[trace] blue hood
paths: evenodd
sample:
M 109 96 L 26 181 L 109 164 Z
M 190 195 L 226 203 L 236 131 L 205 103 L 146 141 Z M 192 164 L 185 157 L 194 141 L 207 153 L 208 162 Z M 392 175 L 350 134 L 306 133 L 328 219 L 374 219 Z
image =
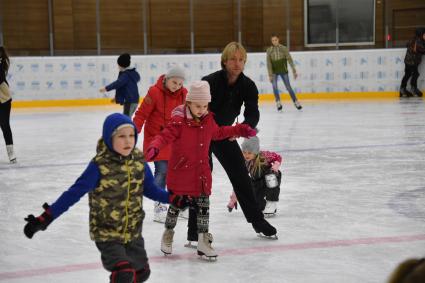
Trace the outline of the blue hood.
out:
M 137 72 L 135 68 L 130 68 L 132 69 L 126 69 L 124 72 L 128 73 L 127 74 L 130 78 L 131 79 L 136 83 L 140 81 L 140 76 L 138 72 Z
M 112 133 L 120 126 L 124 124 L 130 124 L 133 126 L 135 133 L 135 146 L 137 142 L 137 131 L 135 126 L 131 119 L 127 116 L 123 114 L 119 113 L 113 113 L 113 114 L 108 115 L 104 122 L 103 127 L 102 137 L 105 143 L 109 150 L 114 152 L 112 145 Z

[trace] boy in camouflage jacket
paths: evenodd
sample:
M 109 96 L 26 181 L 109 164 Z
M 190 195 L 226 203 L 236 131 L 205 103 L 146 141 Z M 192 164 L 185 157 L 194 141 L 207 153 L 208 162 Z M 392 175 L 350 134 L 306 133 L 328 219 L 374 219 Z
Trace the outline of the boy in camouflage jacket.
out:
M 187 201 L 187 197 L 172 195 L 156 186 L 151 171 L 145 162 L 143 154 L 135 147 L 137 140 L 137 130 L 130 118 L 122 114 L 114 113 L 107 117 L 103 125 L 103 134 L 97 145 L 97 153 L 83 173 L 70 188 L 66 191 L 50 206 L 46 203 L 43 205 L 44 211 L 38 218 L 30 214 L 25 220 L 29 223 L 25 224 L 24 233 L 28 238 L 32 238 L 35 233 L 41 230 L 45 230 L 49 224 L 67 210 L 88 192 L 90 212 L 89 218 L 90 236 L 95 243 L 101 254 L 102 262 L 105 269 L 111 272 L 110 283 L 124 283 L 143 282 L 147 280 L 150 274 L 150 269 L 142 235 L 142 223 L 145 216 L 142 205 L 144 196 L 165 203 L 172 202 L 176 206 L 184 207 Z

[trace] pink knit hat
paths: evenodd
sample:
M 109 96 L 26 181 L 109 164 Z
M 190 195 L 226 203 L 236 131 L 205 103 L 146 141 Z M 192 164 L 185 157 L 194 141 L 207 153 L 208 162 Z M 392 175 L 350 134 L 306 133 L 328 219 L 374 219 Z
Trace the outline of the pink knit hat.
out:
M 189 91 L 186 97 L 186 101 L 195 102 L 210 102 L 211 100 L 210 87 L 207 81 L 195 81 L 191 83 Z

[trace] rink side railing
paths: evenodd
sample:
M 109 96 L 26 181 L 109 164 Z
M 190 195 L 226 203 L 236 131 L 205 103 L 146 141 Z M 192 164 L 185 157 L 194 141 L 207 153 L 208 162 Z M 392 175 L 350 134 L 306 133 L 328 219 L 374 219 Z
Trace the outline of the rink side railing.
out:
M 296 81 L 290 73 L 291 84 L 300 100 L 343 99 L 392 99 L 397 98 L 401 79 L 404 74 L 404 61 L 405 49 L 374 49 L 372 50 L 354 50 L 291 52 L 298 75 Z M 109 105 L 115 91 L 104 94 L 99 93 L 98 89 L 116 79 L 118 71 L 116 64 L 116 56 L 71 56 L 67 57 L 11 57 L 11 67 L 8 77 L 15 107 L 76 106 Z M 206 75 L 220 69 L 220 54 L 193 54 L 189 55 L 132 55 L 132 65 L 141 73 L 141 81 L 138 86 L 142 99 L 150 86 L 155 83 L 159 75 L 163 74 L 174 64 L 179 64 L 185 69 L 187 77 L 185 85 Z M 268 79 L 265 53 L 249 53 L 245 70 L 245 74 L 255 81 L 259 91 L 261 102 L 274 100 L 271 84 Z M 419 68 L 422 75 L 418 81 L 418 87 L 423 90 L 425 86 L 424 74 L 425 68 L 423 63 Z M 279 85 L 282 95 L 282 99 L 289 100 L 289 95 L 280 80 Z

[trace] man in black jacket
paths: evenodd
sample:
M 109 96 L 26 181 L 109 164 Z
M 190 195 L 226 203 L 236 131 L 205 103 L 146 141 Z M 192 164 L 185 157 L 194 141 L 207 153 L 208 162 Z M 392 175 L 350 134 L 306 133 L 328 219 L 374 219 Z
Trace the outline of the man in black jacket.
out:
M 260 116 L 258 106 L 258 90 L 254 82 L 243 74 L 245 63 L 247 58 L 246 51 L 242 45 L 236 42 L 231 42 L 225 48 L 222 53 L 221 60 L 221 65 L 222 69 L 202 78 L 210 84 L 211 95 L 212 99 L 209 105 L 209 109 L 215 114 L 215 120 L 219 126 L 232 125 L 239 115 L 243 104 L 245 109 L 243 114 L 245 120 L 241 123 L 249 124 L 253 129 L 257 126 Z M 276 229 L 265 220 L 263 214 L 256 203 L 253 193 L 251 180 L 240 148 L 235 138 L 229 140 L 215 141 L 211 143 L 210 150 L 217 158 L 225 170 L 231 182 L 241 208 L 248 222 L 252 224 L 255 231 L 266 236 L 273 236 L 277 233 Z M 194 210 L 190 210 L 189 217 L 189 222 L 188 241 L 196 241 L 196 216 Z M 210 157 L 211 167 L 212 170 L 212 160 Z

